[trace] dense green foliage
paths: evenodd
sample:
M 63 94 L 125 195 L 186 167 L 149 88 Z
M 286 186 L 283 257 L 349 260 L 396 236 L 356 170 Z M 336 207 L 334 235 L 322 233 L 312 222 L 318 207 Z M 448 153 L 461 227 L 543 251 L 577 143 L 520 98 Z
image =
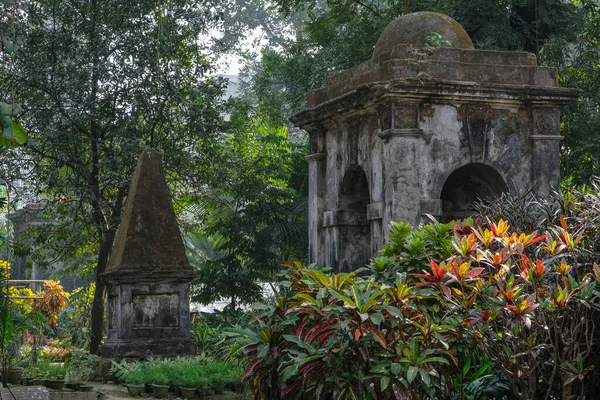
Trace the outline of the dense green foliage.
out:
M 251 326 L 231 333 L 235 340 L 234 349 L 251 359 L 243 377 L 254 379 L 257 398 L 313 398 L 317 397 L 372 398 L 492 398 L 500 393 L 519 399 L 550 398 L 579 398 L 594 392 L 598 329 L 592 322 L 598 315 L 600 268 L 595 264 L 600 198 L 598 190 L 591 193 L 577 193 L 559 202 L 544 233 L 515 231 L 502 219 L 498 224 L 467 220 L 463 223 L 433 224 L 417 229 L 395 223 L 383 257 L 373 260 L 368 273 L 339 274 L 303 268 L 297 264 L 290 264 L 281 285 L 283 294 L 274 303 L 258 308 Z M 501 208 L 498 203 L 488 211 Z
M 173 385 L 189 388 L 211 388 L 219 394 L 223 389 L 236 390 L 243 390 L 243 385 L 238 382 L 242 371 L 237 367 L 218 360 L 199 358 L 178 358 L 176 359 L 151 359 L 145 362 L 139 362 L 128 365 L 124 363 L 113 363 L 113 371 L 123 371 L 118 375 L 125 384 L 150 384 Z
M 213 170 L 218 179 L 214 179 L 212 185 L 204 188 L 189 199 L 191 206 L 187 209 L 200 224 L 194 235 L 187 235 L 193 262 L 199 274 L 192 289 L 192 300 L 204 303 L 222 299 L 230 299 L 233 309 L 238 302 L 247 303 L 258 300 L 261 296 L 261 290 L 257 283 L 271 281 L 281 262 L 291 259 L 305 260 L 307 245 L 306 212 L 306 163 L 304 159 L 305 147 L 289 142 L 286 127 L 270 127 L 258 119 L 248 117 L 246 107 L 239 105 L 231 117 L 229 133 L 223 137 L 218 149 L 218 159 L 227 160 L 227 166 L 217 165 L 223 171 Z
M 600 175 L 600 140 L 598 136 L 598 127 L 600 123 L 600 113 L 598 108 L 600 88 L 600 66 L 597 61 L 600 56 L 600 3 L 593 0 L 576 1 L 583 14 L 582 18 L 571 21 L 568 25 L 572 30 L 572 34 L 568 36 L 555 36 L 542 48 L 540 60 L 543 64 L 558 67 L 560 86 L 579 88 L 582 92 L 579 101 L 567 109 L 563 118 L 562 133 L 565 137 L 563 144 L 561 162 L 563 178 L 570 185 L 590 184 L 594 176 Z
M 226 308 L 226 310 L 207 313 L 201 313 L 194 318 L 194 323 L 192 329 L 193 336 L 196 343 L 197 352 L 200 356 L 223 357 L 227 358 L 227 351 L 222 339 L 225 331 L 233 326 L 242 326 L 247 325 L 249 318 L 249 314 L 246 310 Z

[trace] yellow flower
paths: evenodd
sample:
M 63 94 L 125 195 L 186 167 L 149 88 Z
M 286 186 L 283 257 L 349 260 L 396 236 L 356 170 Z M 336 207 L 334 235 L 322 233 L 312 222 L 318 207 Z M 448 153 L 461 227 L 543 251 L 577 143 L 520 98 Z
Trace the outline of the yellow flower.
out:
M 0 260 L 0 273 L 3 280 L 7 280 L 10 279 L 10 264 L 8 261 L 4 260 Z

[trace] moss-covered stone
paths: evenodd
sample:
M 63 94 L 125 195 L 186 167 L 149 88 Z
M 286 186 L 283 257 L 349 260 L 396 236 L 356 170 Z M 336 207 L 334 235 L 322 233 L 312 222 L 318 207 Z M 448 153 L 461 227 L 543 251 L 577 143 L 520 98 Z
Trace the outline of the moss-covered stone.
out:
M 390 52 L 393 48 L 399 44 L 410 44 L 416 47 L 425 47 L 429 37 L 439 34 L 448 41 L 451 47 L 459 49 L 474 49 L 472 40 L 464 29 L 457 21 L 443 14 L 432 12 L 418 12 L 405 15 L 398 18 L 388 25 L 381 35 L 375 47 L 373 56 L 376 57 Z
M 155 149 L 145 149 L 139 157 L 132 183 L 124 208 L 124 215 L 116 237 L 106 272 L 102 275 L 106 282 L 131 282 L 142 283 L 173 281 L 189 282 L 195 275 L 186 255 L 183 241 L 172 204 L 171 198 L 164 174 L 160 153 Z

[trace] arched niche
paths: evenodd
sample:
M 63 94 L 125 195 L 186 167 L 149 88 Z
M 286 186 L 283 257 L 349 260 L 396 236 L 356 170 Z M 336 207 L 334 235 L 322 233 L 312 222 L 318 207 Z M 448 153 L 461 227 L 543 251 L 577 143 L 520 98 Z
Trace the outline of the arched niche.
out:
M 366 217 L 366 210 L 370 201 L 370 197 L 368 181 L 364 171 L 359 165 L 352 165 L 347 171 L 343 179 L 340 192 L 340 209 L 344 211 L 353 212 L 364 212 Z
M 346 172 L 341 184 L 339 200 L 339 210 L 341 214 L 339 229 L 339 263 L 338 268 L 340 271 L 349 272 L 364 266 L 369 262 L 370 252 L 370 225 L 367 219 L 367 208 L 370 201 L 370 192 L 367 177 L 363 169 L 357 165 L 352 165 Z
M 473 214 L 472 204 L 479 200 L 492 200 L 497 198 L 503 193 L 509 190 L 507 185 L 504 180 L 496 170 L 487 165 L 479 163 L 471 163 L 457 169 L 450 174 L 443 186 L 440 197 L 442 201 L 442 222 L 447 222 L 456 219 L 466 218 Z

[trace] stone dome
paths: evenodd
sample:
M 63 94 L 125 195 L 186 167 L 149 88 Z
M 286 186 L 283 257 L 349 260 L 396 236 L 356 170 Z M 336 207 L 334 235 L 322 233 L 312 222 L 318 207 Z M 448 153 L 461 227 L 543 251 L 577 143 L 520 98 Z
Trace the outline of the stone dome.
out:
M 399 44 L 410 44 L 416 47 L 425 47 L 429 37 L 438 33 L 445 39 L 451 42 L 451 47 L 459 49 L 474 49 L 473 42 L 462 26 L 455 20 L 443 14 L 432 12 L 417 12 L 401 16 L 394 20 L 384 29 L 375 46 L 373 56 L 374 58 L 381 55 L 390 53 L 393 48 Z

